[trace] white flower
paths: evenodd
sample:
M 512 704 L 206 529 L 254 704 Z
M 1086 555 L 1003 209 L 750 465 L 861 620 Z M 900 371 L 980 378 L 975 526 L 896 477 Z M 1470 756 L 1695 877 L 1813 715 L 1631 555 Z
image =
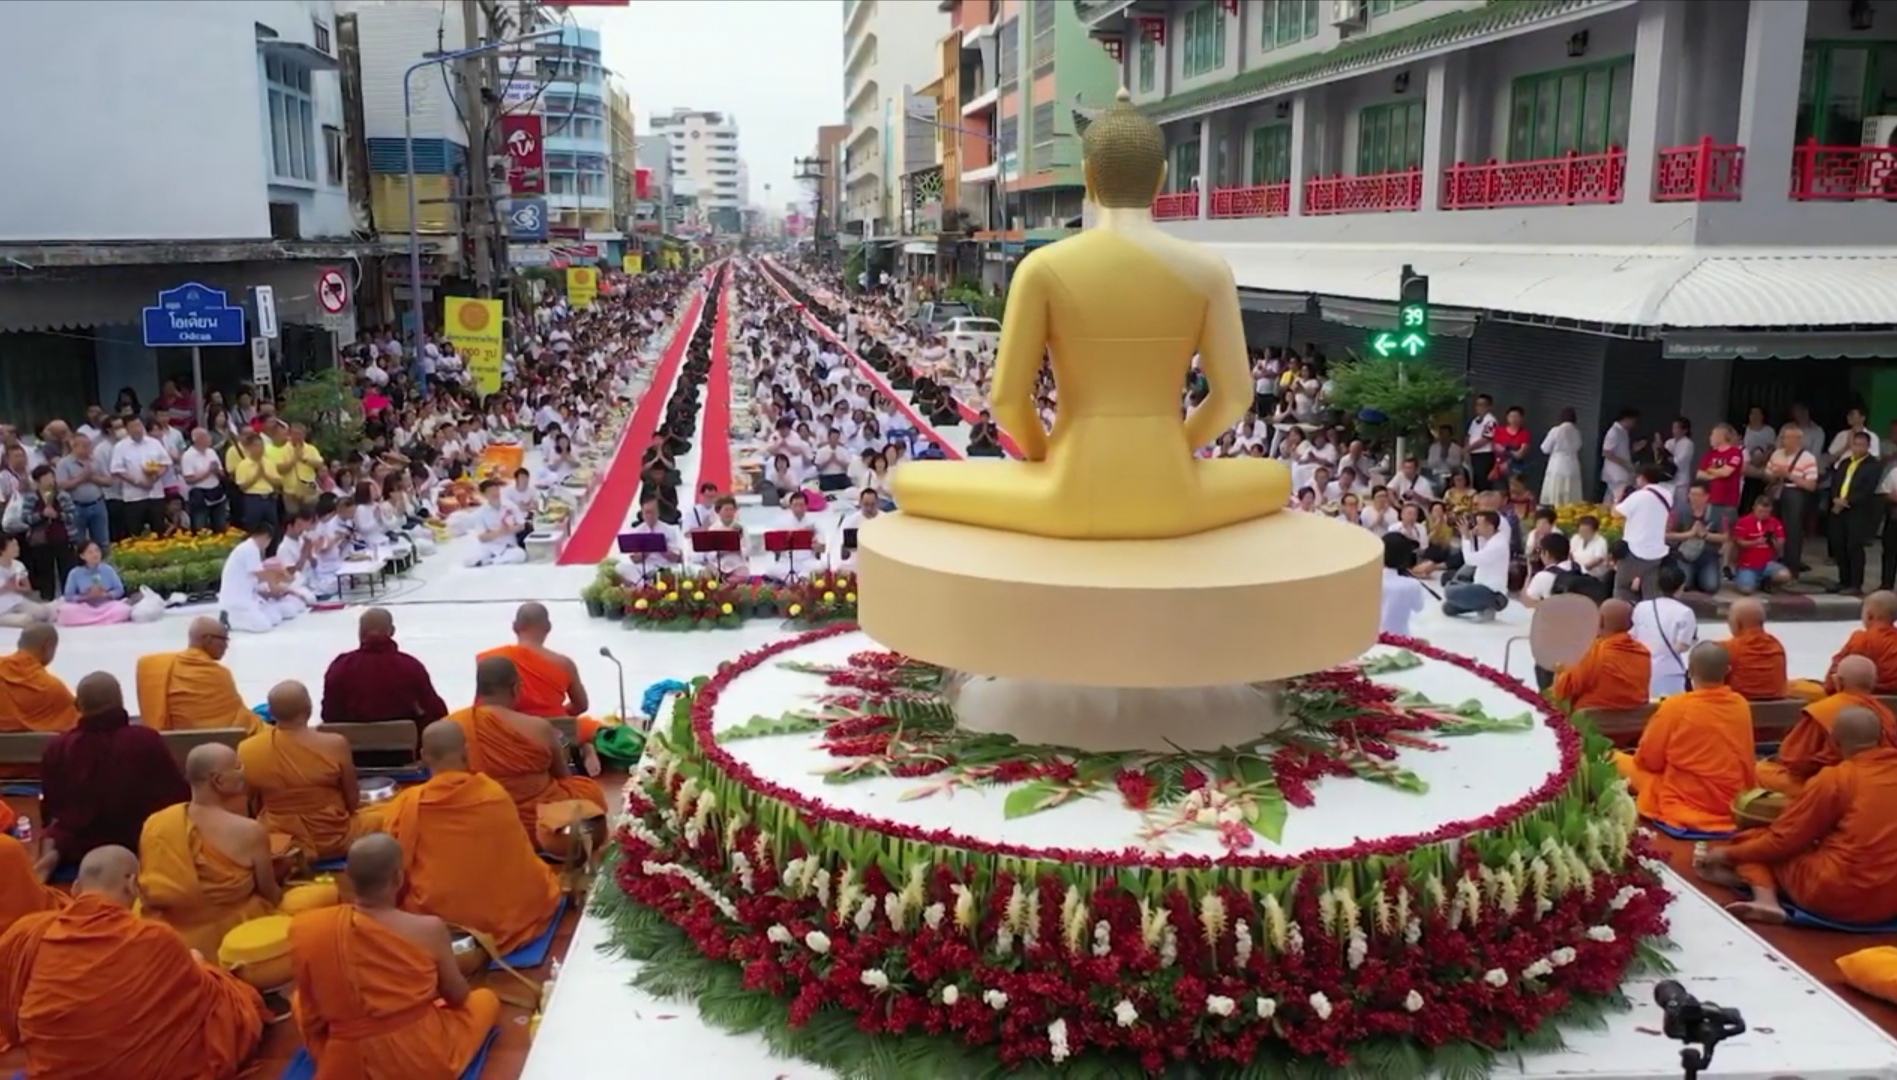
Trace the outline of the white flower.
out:
M 1406 945 L 1414 946 L 1419 942 L 1422 935 L 1422 927 L 1419 919 L 1412 918 L 1405 923 L 1403 936 Z
M 883 903 L 884 912 L 891 928 L 899 932 L 905 929 L 907 911 L 902 895 L 895 892 L 884 894 Z
M 1350 933 L 1349 943 L 1347 949 L 1347 965 L 1353 971 L 1359 968 L 1367 957 L 1368 949 L 1367 937 L 1361 929 L 1353 929 Z
M 774 924 L 767 931 L 767 939 L 774 944 L 783 945 L 791 944 L 793 937 L 787 928 L 779 924 Z
M 954 1006 L 959 1000 L 960 994 L 957 985 L 951 984 L 943 987 L 940 994 L 941 1001 L 944 1006 Z
M 1106 957 L 1111 952 L 1111 929 L 1107 921 L 1101 920 L 1095 924 L 1093 931 L 1093 943 L 1091 951 L 1094 956 L 1100 958 Z
M 819 868 L 815 872 L 811 882 L 811 886 L 820 905 L 828 907 L 830 895 L 832 879 L 830 872 L 824 868 Z
M 1499 988 L 1507 985 L 1509 978 L 1507 972 L 1499 967 L 1488 971 L 1483 976 L 1483 981 L 1493 987 Z
M 1321 992 L 1311 994 L 1308 1000 L 1308 1004 L 1320 1020 L 1327 1020 L 1331 1017 L 1333 1009 L 1329 999 Z
M 1589 928 L 1586 933 L 1587 937 L 1595 942 L 1609 943 L 1614 942 L 1617 936 L 1615 930 L 1609 926 L 1602 925 Z
M 1547 959 L 1541 959 L 1533 962 L 1522 970 L 1522 979 L 1531 980 L 1541 978 L 1552 973 L 1554 967 Z
M 1114 1006 L 1113 1014 L 1117 1025 L 1123 1028 L 1130 1028 L 1139 1020 L 1139 1013 L 1131 1002 L 1123 999 Z
M 1410 1013 L 1417 1013 L 1423 1008 L 1425 1003 L 1421 994 L 1415 990 L 1411 990 L 1406 996 L 1403 1002 L 1404 1009 Z
M 865 932 L 869 929 L 875 914 L 876 906 L 874 898 L 870 896 L 863 896 L 857 906 L 853 916 L 853 922 L 858 932 Z
M 946 909 L 942 903 L 936 901 L 923 910 L 923 921 L 930 930 L 938 930 L 946 916 Z
M 806 934 L 804 940 L 805 945 L 813 952 L 822 955 L 829 953 L 831 942 L 827 935 L 820 931 L 813 930 Z
M 1159 950 L 1159 957 L 1162 968 L 1169 968 L 1177 961 L 1177 946 L 1178 936 L 1176 930 L 1168 924 L 1162 931 Z
M 1057 1065 L 1065 1061 L 1071 1055 L 1067 1039 L 1067 1029 L 1064 1019 L 1056 1019 L 1048 1027 L 1049 1046 L 1050 1058 Z
M 1236 1011 L 1236 1003 L 1233 998 L 1217 995 L 1209 995 L 1206 999 L 1205 1007 L 1208 1014 L 1217 1017 L 1230 1017 Z
M 1557 968 L 1565 966 L 1573 962 L 1576 958 L 1576 951 L 1570 947 L 1561 947 L 1549 954 L 1548 959 L 1551 964 Z
M 1253 950 L 1254 944 L 1250 928 L 1245 920 L 1241 919 L 1234 923 L 1234 958 L 1237 966 L 1243 968 L 1247 966 Z
M 966 885 L 957 884 L 952 886 L 952 891 L 955 897 L 954 915 L 957 926 L 964 931 L 972 931 L 978 923 L 977 905 L 972 892 Z
M 872 968 L 862 971 L 859 976 L 860 983 L 876 991 L 883 991 L 888 989 L 890 982 L 886 973 L 879 969 Z
M 997 927 L 994 947 L 995 951 L 999 956 L 1006 957 L 1011 956 L 1013 952 L 1015 937 L 1011 929 L 1004 923 Z
M 997 990 L 987 990 L 982 997 L 983 1002 L 995 1011 L 1001 1011 L 1007 1007 L 1009 1000 L 1007 993 Z
M 1617 911 L 1621 910 L 1641 894 L 1641 889 L 1631 884 L 1623 887 L 1609 903 L 1610 910 Z
M 1218 810 L 1217 819 L 1220 824 L 1229 824 L 1241 822 L 1246 819 L 1243 807 L 1237 803 L 1227 803 Z
M 1276 1000 L 1268 997 L 1259 997 L 1256 1002 L 1255 1009 L 1257 1017 L 1261 1020 L 1270 1020 L 1275 1014 L 1277 1006 Z

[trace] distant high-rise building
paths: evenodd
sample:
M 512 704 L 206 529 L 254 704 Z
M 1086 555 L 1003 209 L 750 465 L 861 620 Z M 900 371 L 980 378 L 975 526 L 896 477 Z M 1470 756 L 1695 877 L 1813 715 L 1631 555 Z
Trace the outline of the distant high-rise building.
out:
M 675 182 L 683 178 L 696 190 L 698 205 L 706 224 L 721 222 L 731 232 L 740 228 L 740 212 L 746 202 L 745 179 L 739 153 L 739 126 L 730 113 L 676 107 L 670 114 L 655 114 L 651 120 L 652 133 L 665 136 L 668 142 L 670 171 Z
M 846 0 L 843 4 L 844 72 L 844 107 L 850 134 L 844 148 L 843 221 L 848 230 L 866 236 L 892 235 L 898 231 L 906 149 L 900 140 L 909 98 L 939 77 L 940 40 L 951 28 L 946 10 L 926 0 Z

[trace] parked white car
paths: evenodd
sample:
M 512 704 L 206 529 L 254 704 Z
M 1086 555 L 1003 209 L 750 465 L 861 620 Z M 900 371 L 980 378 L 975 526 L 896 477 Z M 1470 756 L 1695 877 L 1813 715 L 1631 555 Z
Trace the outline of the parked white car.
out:
M 944 334 L 946 347 L 954 354 L 985 351 L 992 356 L 998 347 L 1002 325 L 998 320 L 973 316 L 953 318 Z

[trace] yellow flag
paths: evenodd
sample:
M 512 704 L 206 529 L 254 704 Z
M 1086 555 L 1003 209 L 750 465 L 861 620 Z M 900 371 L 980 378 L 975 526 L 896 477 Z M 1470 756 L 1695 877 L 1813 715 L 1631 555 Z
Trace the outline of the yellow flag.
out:
M 473 378 L 478 392 L 483 395 L 498 393 L 502 384 L 504 340 L 502 300 L 448 297 L 444 299 L 447 336 Z

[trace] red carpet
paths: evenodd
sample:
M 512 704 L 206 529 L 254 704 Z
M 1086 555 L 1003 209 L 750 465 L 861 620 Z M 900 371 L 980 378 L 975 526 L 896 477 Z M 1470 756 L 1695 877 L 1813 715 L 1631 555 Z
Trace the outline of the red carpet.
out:
M 733 291 L 727 283 L 715 321 L 698 453 L 699 473 L 694 491 L 708 484 L 715 485 L 718 491 L 728 493 L 732 491 L 733 463 L 730 433 L 732 409 L 732 383 L 728 335 Z
M 939 432 L 932 427 L 890 385 L 880 372 L 850 349 L 844 341 L 811 312 L 802 309 L 795 299 L 771 275 L 765 274 L 766 279 L 786 302 L 799 306 L 805 319 L 818 334 L 835 345 L 843 355 L 850 359 L 876 390 L 893 402 L 898 410 L 911 424 L 919 435 L 935 444 L 949 460 L 960 460 L 963 455 Z M 794 276 L 772 261 L 771 265 L 787 276 Z
M 696 294 L 657 366 L 653 380 L 633 412 L 617 453 L 561 552 L 558 565 L 598 564 L 615 549 L 616 539 L 629 514 L 640 487 L 641 462 L 664 412 L 703 306 L 703 292 Z

